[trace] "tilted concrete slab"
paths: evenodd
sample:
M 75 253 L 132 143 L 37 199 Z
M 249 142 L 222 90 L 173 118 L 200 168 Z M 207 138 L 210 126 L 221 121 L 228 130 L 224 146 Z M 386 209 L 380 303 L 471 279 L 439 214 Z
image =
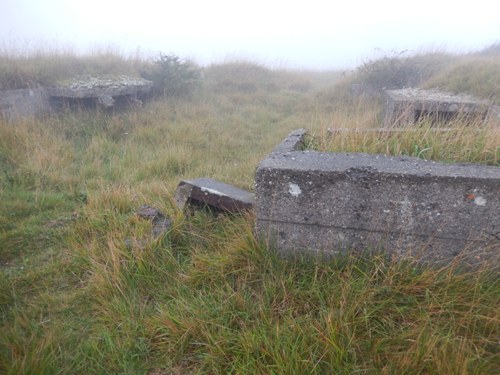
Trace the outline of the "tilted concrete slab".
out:
M 487 117 L 490 106 L 490 102 L 484 100 L 480 100 L 469 95 L 461 94 L 454 94 L 433 90 L 425 90 L 413 88 L 406 88 L 408 89 L 388 90 L 384 91 L 386 99 L 384 121 L 385 126 L 393 126 L 410 125 L 415 123 L 422 119 L 426 119 L 432 122 L 446 122 L 456 118 L 463 118 L 472 120 L 483 120 Z
M 500 252 L 500 168 L 491 166 L 437 163 L 410 157 L 395 157 L 358 153 L 325 153 L 301 150 L 306 130 L 300 129 L 290 134 L 258 167 L 256 173 L 256 226 L 258 235 L 272 243 L 283 254 L 305 251 L 330 255 L 346 251 L 382 250 L 397 257 L 414 256 L 427 259 L 448 261 L 461 254 L 474 261 L 490 261 L 498 264 Z
M 208 206 L 219 211 L 234 213 L 253 209 L 254 195 L 248 191 L 208 178 L 199 178 L 192 180 L 184 180 L 179 183 L 175 193 L 175 199 L 177 206 L 181 209 L 188 205 L 203 206 Z

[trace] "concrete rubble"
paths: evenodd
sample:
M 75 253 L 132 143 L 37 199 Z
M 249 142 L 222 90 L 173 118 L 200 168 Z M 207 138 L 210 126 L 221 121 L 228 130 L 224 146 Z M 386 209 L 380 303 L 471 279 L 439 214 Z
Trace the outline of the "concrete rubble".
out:
M 191 180 L 183 180 L 179 183 L 175 193 L 175 201 L 180 210 L 190 206 L 199 207 L 208 207 L 217 211 L 231 213 L 236 213 L 253 209 L 254 198 L 254 194 L 242 189 L 208 178 L 199 178 Z
M 160 236 L 169 230 L 172 224 L 172 223 L 162 212 L 155 208 L 151 207 L 147 205 L 143 205 L 135 212 L 140 218 L 145 219 L 151 221 L 153 225 L 152 232 L 152 237 L 156 238 Z
M 172 221 L 168 218 L 159 210 L 155 208 L 151 207 L 147 205 L 142 205 L 136 212 L 136 214 L 139 218 L 150 221 L 152 225 L 151 235 L 144 238 L 126 238 L 124 242 L 126 247 L 130 249 L 136 248 L 140 250 L 144 250 L 149 242 L 156 240 L 164 234 L 168 232 L 172 225 Z

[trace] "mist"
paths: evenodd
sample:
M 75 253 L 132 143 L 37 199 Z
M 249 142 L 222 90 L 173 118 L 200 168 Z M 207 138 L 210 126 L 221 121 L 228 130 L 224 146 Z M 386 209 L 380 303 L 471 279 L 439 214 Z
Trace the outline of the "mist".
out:
M 209 2 L 199 1 L 167 2 L 148 0 L 139 2 L 110 0 L 105 2 L 94 0 L 79 2 L 64 0 L 3 0 L 0 4 L 0 45 L 4 50 L 21 52 L 52 49 L 69 49 L 78 53 L 88 53 L 96 50 L 109 49 L 125 54 L 155 55 L 159 52 L 172 53 L 193 60 L 202 65 L 233 59 L 247 59 L 275 67 L 322 70 L 331 69 L 350 69 L 371 58 L 407 51 L 413 53 L 431 50 L 462 53 L 481 49 L 500 40 L 500 13 L 494 9 L 493 1 L 481 0 L 463 6 L 454 1 L 420 1 L 417 6 L 402 5 L 401 1 L 383 0 L 378 2 L 358 1 L 337 4 L 315 0 L 306 2 L 290 1 L 267 2 L 258 0 L 251 3 L 220 0 Z

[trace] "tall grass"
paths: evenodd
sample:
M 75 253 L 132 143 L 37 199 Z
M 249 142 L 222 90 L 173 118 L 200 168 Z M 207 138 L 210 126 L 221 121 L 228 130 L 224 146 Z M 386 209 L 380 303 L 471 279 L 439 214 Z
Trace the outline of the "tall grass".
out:
M 91 53 L 80 55 L 70 48 L 56 49 L 26 50 L 26 51 L 9 49 L 4 47 L 0 52 L 0 90 L 32 88 L 39 85 L 46 86 L 79 76 L 92 75 L 115 77 L 121 75 L 129 75 L 136 76 L 144 69 L 151 65 L 150 61 L 140 55 L 132 56 L 124 56 L 111 49 L 98 49 Z
M 381 256 L 343 256 L 325 262 L 304 258 L 285 260 L 253 236 L 253 215 L 217 216 L 201 211 L 188 216 L 177 210 L 172 197 L 179 179 L 208 176 L 252 191 L 255 166 L 289 131 L 304 126 L 311 130 L 318 149 L 406 154 L 446 161 L 460 160 L 498 165 L 498 129 L 495 124 L 467 127 L 457 123 L 450 132 L 438 132 L 429 127 L 375 135 L 368 129 L 380 127 L 379 103 L 349 97 L 338 87 L 316 83 L 317 73 L 274 71 L 248 62 L 206 67 L 203 86 L 190 97 L 147 102 L 143 108 L 117 113 L 82 109 L 14 123 L 0 122 L 0 373 L 13 374 L 97 373 L 151 374 L 224 373 L 367 373 L 487 374 L 500 372 L 498 349 L 500 287 L 495 269 L 464 270 L 458 262 L 437 268 L 425 268 L 409 262 L 392 262 Z M 173 220 L 172 228 L 160 238 L 151 239 L 151 223 L 134 215 L 142 203 L 157 207 Z
M 320 129 L 309 139 L 307 147 L 321 151 L 346 152 L 363 152 L 388 155 L 407 155 L 429 160 L 434 160 L 448 162 L 459 162 L 476 163 L 500 166 L 500 128 L 496 119 L 488 121 L 478 120 L 472 123 L 466 119 L 460 119 L 442 126 L 437 126 L 426 120 L 421 121 L 410 128 L 394 128 L 382 129 L 358 128 L 350 129 L 333 127 Z
M 451 64 L 427 81 L 424 86 L 427 87 L 438 87 L 455 93 L 466 92 L 488 100 L 493 104 L 500 105 L 500 69 L 500 62 L 498 57 L 486 56 L 467 56 L 459 59 Z

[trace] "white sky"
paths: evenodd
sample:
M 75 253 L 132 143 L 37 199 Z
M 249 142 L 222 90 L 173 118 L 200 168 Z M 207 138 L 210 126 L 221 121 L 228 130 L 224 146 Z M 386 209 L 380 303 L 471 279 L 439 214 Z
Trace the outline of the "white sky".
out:
M 21 51 L 31 48 L 63 48 L 68 46 L 80 51 L 111 47 L 124 53 L 140 52 L 155 55 L 160 51 L 194 59 L 202 65 L 230 58 L 245 58 L 258 62 L 286 67 L 324 69 L 354 67 L 375 54 L 383 54 L 405 50 L 413 51 L 443 49 L 450 51 L 466 52 L 482 48 L 500 40 L 500 0 L 404 0 L 280 1 L 178 0 L 172 1 L 144 0 L 0 0 L 0 45 Z

